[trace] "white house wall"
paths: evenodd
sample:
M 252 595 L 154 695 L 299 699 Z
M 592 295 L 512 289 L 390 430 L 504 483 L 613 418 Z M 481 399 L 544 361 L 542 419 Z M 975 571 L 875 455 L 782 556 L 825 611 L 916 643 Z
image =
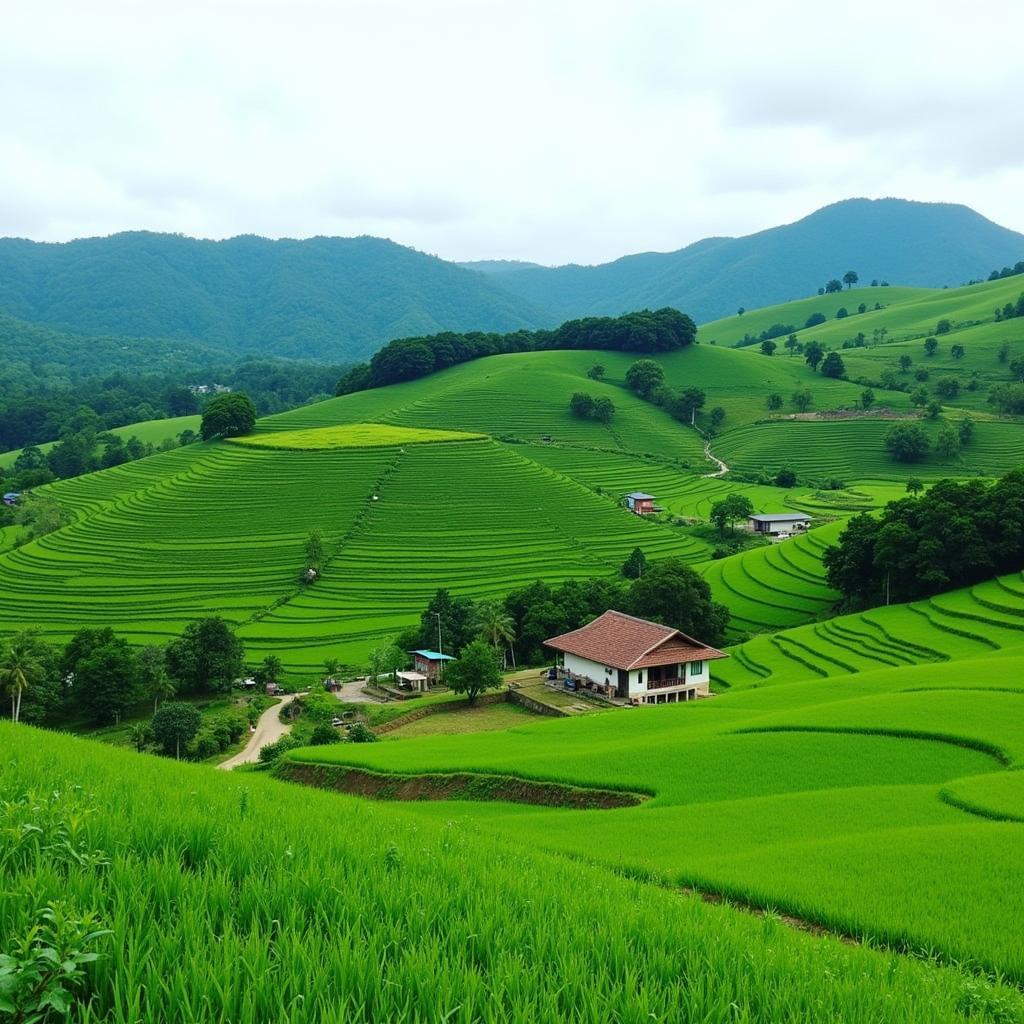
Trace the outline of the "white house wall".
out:
M 598 683 L 606 682 L 617 687 L 618 683 L 618 671 L 598 663 L 566 652 L 563 656 L 563 666 L 571 675 L 588 678 Z M 707 692 L 710 680 L 709 661 L 703 661 L 700 673 L 691 674 L 691 665 L 686 665 L 685 684 L 696 686 L 702 692 Z M 629 696 L 647 694 L 648 670 L 642 669 L 629 672 Z

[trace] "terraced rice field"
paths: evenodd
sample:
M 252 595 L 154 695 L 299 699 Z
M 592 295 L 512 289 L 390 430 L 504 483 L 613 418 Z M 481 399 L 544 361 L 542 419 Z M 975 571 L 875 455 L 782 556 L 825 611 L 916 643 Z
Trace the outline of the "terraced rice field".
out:
M 973 441 L 962 457 L 944 462 L 931 454 L 923 463 L 905 464 L 893 462 L 884 446 L 884 437 L 893 421 L 872 418 L 836 421 L 824 420 L 769 420 L 727 432 L 715 441 L 715 452 L 735 469 L 747 472 L 767 471 L 773 473 L 787 466 L 806 478 L 835 477 L 845 481 L 906 479 L 913 476 L 934 480 L 942 477 L 993 476 L 1007 472 L 1024 462 L 1024 432 L 1018 424 L 1005 421 L 977 421 Z M 941 426 L 940 421 L 921 421 L 921 426 L 934 438 Z
M 198 445 L 52 486 L 51 493 L 78 518 L 71 526 L 0 556 L 0 632 L 38 625 L 49 638 L 63 641 L 81 625 L 109 625 L 138 643 L 168 639 L 200 615 L 217 613 L 239 627 L 253 661 L 276 652 L 291 671 L 314 669 L 329 655 L 360 665 L 371 646 L 414 621 L 438 586 L 474 596 L 502 593 L 540 577 L 552 580 L 614 574 L 635 545 L 654 557 L 672 554 L 694 561 L 707 557 L 708 547 L 675 528 L 638 519 L 608 499 L 490 440 L 333 450 L 273 450 L 226 443 Z M 321 581 L 303 591 L 299 585 L 305 538 L 312 527 L 321 530 L 330 562 Z
M 703 564 L 698 569 L 712 588 L 715 599 L 730 608 L 730 634 L 736 636 L 780 629 L 829 616 L 840 595 L 827 586 L 822 558 L 826 548 L 836 540 L 844 525 L 841 521 L 769 546 L 751 549 L 738 555 Z
M 395 450 L 374 501 L 351 534 L 341 544 L 322 580 L 241 630 L 253 655 L 279 652 L 289 667 L 314 667 L 330 654 L 354 660 L 364 656 L 369 644 L 412 623 L 439 585 L 468 596 L 498 595 L 539 578 L 551 581 L 614 574 L 635 545 L 654 558 L 672 555 L 695 561 L 707 557 L 707 546 L 676 529 L 635 517 L 609 498 L 601 498 L 580 485 L 493 442 L 409 447 L 404 453 Z
M 933 674 L 958 681 L 954 659 L 983 657 L 1015 652 L 1024 645 L 1024 577 L 1016 574 L 918 602 L 846 615 L 772 635 L 756 637 L 732 649 L 733 657 L 716 673 L 719 683 L 739 687 L 854 674 L 878 669 L 933 663 Z

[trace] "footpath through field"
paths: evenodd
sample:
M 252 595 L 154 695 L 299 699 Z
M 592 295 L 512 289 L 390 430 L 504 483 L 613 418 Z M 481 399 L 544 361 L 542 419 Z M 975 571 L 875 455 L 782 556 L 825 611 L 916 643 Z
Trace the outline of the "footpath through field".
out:
M 242 751 L 216 766 L 223 770 L 230 770 L 242 764 L 257 762 L 261 748 L 278 740 L 291 730 L 291 725 L 280 721 L 280 711 L 301 694 L 292 694 L 284 696 L 281 701 L 266 710 L 260 717 L 247 745 Z
M 704 474 L 704 478 L 716 478 L 725 475 L 729 470 L 729 466 L 722 460 L 713 454 L 710 449 L 711 439 L 706 437 L 704 445 L 704 452 L 707 459 L 718 465 L 718 470 L 710 473 Z

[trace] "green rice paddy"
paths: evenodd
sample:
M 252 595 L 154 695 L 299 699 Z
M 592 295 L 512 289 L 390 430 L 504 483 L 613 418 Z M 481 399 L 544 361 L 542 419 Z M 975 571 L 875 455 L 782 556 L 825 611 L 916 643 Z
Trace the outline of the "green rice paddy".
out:
M 341 448 L 379 448 L 400 446 L 406 444 L 439 443 L 453 441 L 480 440 L 484 435 L 453 431 L 401 427 L 390 424 L 362 423 L 286 431 L 279 431 L 229 438 L 230 443 L 251 447 L 275 450 L 284 449 L 299 451 L 329 451 Z

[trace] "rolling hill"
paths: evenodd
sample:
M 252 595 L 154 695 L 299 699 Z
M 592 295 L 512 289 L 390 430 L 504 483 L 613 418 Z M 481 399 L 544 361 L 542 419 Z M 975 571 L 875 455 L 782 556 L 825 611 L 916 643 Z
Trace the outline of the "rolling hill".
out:
M 478 265 L 478 269 L 521 298 L 562 318 L 602 314 L 616 315 L 630 309 L 672 306 L 685 310 L 699 322 L 721 318 L 743 306 L 752 309 L 814 294 L 826 281 L 854 268 L 864 283 L 876 279 L 902 285 L 953 286 L 988 276 L 989 271 L 1024 260 L 1024 235 L 996 225 L 969 208 L 950 204 L 926 204 L 897 199 L 850 199 L 825 207 L 794 223 L 737 238 L 707 238 L 672 253 L 641 253 L 596 266 L 531 267 L 497 261 Z
M 481 275 L 383 239 L 364 237 L 273 241 L 249 235 L 216 242 L 151 232 L 131 232 L 58 244 L 0 238 L 0 312 L 24 321 L 83 334 L 158 338 L 194 342 L 235 353 L 255 353 L 345 361 L 367 356 L 391 338 L 449 329 L 511 330 L 537 326 L 547 318 Z

